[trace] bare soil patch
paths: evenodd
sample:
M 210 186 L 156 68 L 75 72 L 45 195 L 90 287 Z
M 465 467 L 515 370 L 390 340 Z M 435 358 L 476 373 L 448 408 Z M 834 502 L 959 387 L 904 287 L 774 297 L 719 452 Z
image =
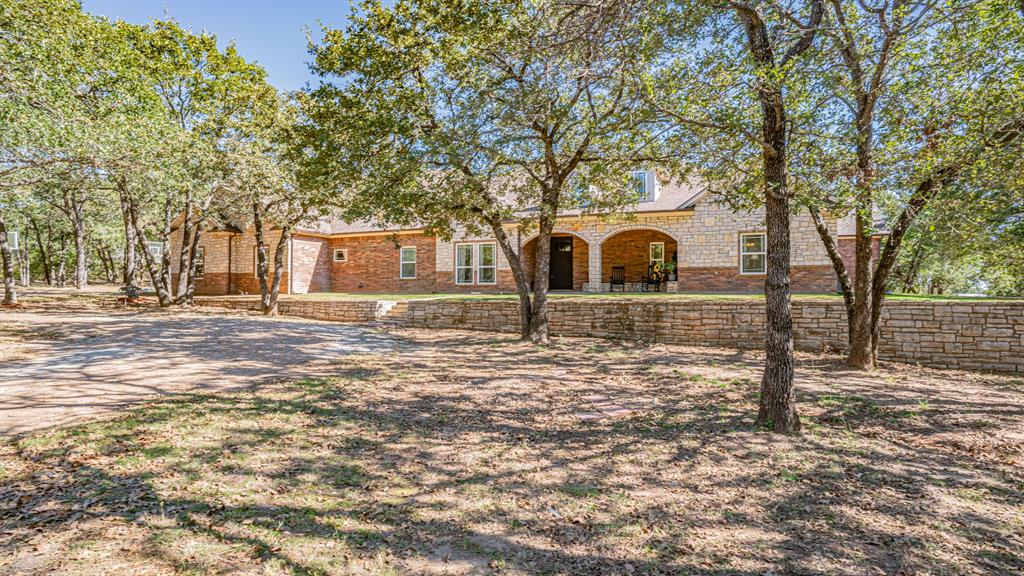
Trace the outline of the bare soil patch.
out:
M 27 434 L 0 447 L 0 573 L 34 574 L 1020 574 L 1024 569 L 1024 383 L 1011 377 L 890 365 L 869 376 L 847 370 L 832 356 L 799 355 L 798 380 L 805 435 L 788 439 L 753 429 L 760 361 L 757 353 L 563 338 L 548 348 L 536 348 L 499 335 L 401 330 L 386 334 L 399 342 L 394 349 L 346 355 L 328 362 L 329 376 L 291 381 L 231 393 L 193 394 L 148 404 L 114 419 Z

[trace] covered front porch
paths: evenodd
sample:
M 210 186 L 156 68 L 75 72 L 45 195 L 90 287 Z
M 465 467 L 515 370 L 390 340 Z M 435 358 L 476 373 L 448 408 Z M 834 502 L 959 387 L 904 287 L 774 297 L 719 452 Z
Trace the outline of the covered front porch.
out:
M 678 292 L 678 241 L 666 231 L 646 226 L 628 226 L 612 230 L 598 237 L 579 231 L 560 229 L 552 233 L 550 246 L 551 252 L 549 276 L 549 290 L 556 291 L 596 292 Z M 528 281 L 532 288 L 536 278 L 536 258 L 538 238 L 534 235 L 522 245 L 521 256 Z

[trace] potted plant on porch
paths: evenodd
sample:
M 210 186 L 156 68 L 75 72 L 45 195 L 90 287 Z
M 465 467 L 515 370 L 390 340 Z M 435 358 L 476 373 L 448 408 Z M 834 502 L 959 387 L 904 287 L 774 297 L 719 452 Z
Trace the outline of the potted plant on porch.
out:
M 667 277 L 667 281 L 672 282 L 676 281 L 677 277 L 676 272 L 677 266 L 676 262 L 672 261 L 664 264 L 663 270 Z

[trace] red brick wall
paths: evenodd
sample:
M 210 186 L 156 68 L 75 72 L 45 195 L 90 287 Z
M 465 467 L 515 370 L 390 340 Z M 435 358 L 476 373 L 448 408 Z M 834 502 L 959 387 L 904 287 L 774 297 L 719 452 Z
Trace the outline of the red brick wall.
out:
M 584 284 L 589 283 L 589 246 L 585 241 L 576 236 L 562 233 L 553 233 L 552 237 L 572 236 L 573 262 L 573 291 L 582 291 Z M 522 249 L 524 268 L 528 283 L 532 286 L 535 278 L 537 238 L 528 241 Z M 511 289 L 515 289 L 514 282 Z
M 254 273 L 233 273 L 231 281 L 232 285 L 233 293 L 238 294 L 242 293 L 249 294 L 260 294 L 259 282 Z M 289 294 L 289 274 L 286 269 L 282 272 L 280 288 L 280 294 Z M 267 280 L 269 288 L 273 275 L 273 269 L 271 266 L 268 270 L 268 276 Z
M 844 237 L 837 240 L 837 248 L 843 261 L 852 284 L 856 277 L 855 260 L 856 240 L 852 237 Z M 881 246 L 881 237 L 872 237 L 872 269 L 880 254 Z
M 195 279 L 195 295 L 223 295 L 227 294 L 228 284 L 228 273 L 214 273 L 208 272 L 201 278 Z M 173 289 L 176 290 L 179 277 L 179 273 L 172 273 L 171 276 Z
M 665 256 L 666 262 L 672 261 L 677 249 L 677 243 L 669 236 L 661 232 L 652 230 L 632 230 L 617 234 L 606 240 L 602 247 L 602 282 L 607 283 L 611 280 L 612 268 L 616 266 L 625 266 L 625 281 L 630 282 L 640 282 L 648 271 L 650 243 L 655 242 L 663 242 L 665 246 Z
M 330 292 L 332 255 L 328 240 L 321 238 L 297 235 L 293 239 L 292 273 L 294 278 L 292 287 L 296 293 L 321 292 Z
M 765 275 L 759 274 L 741 275 L 737 266 L 736 268 L 679 268 L 678 273 L 678 291 L 683 292 L 760 292 L 764 290 Z M 792 291 L 814 293 L 835 291 L 837 283 L 834 271 L 830 265 L 823 266 L 795 266 L 791 268 L 791 283 Z
M 428 293 L 436 291 L 436 242 L 434 238 L 420 234 L 398 235 L 396 246 L 394 237 L 389 235 L 336 238 L 330 240 L 328 252 L 331 258 L 330 267 L 330 292 L 387 292 Z M 400 246 L 417 246 L 417 278 L 405 280 L 400 279 Z M 340 248 L 348 249 L 348 261 L 343 263 L 333 262 L 333 251 Z

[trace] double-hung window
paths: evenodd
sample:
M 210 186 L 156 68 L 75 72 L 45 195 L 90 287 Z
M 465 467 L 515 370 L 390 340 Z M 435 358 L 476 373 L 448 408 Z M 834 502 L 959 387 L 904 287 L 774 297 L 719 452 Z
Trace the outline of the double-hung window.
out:
M 456 244 L 456 284 L 474 284 L 474 262 L 475 264 L 474 244 Z
M 417 270 L 417 250 L 415 246 L 406 246 L 400 248 L 400 279 L 415 279 Z
M 650 195 L 648 189 L 648 180 L 646 171 L 636 171 L 632 173 L 631 186 L 637 201 L 643 202 L 650 199 Z
M 461 243 L 456 245 L 455 280 L 457 285 L 469 285 L 473 284 L 492 285 L 497 283 L 497 263 L 496 244 L 492 242 L 486 243 Z
M 496 254 L 495 250 L 496 246 L 494 243 L 482 243 L 477 245 L 477 261 L 478 265 L 477 270 L 477 282 L 480 284 L 496 284 Z
M 665 259 L 665 246 L 664 242 L 651 242 L 649 246 L 649 264 L 657 267 L 659 271 L 663 268 Z
M 741 250 L 740 259 L 741 274 L 764 274 L 766 271 L 766 237 L 764 233 L 749 233 L 740 235 L 740 246 Z

